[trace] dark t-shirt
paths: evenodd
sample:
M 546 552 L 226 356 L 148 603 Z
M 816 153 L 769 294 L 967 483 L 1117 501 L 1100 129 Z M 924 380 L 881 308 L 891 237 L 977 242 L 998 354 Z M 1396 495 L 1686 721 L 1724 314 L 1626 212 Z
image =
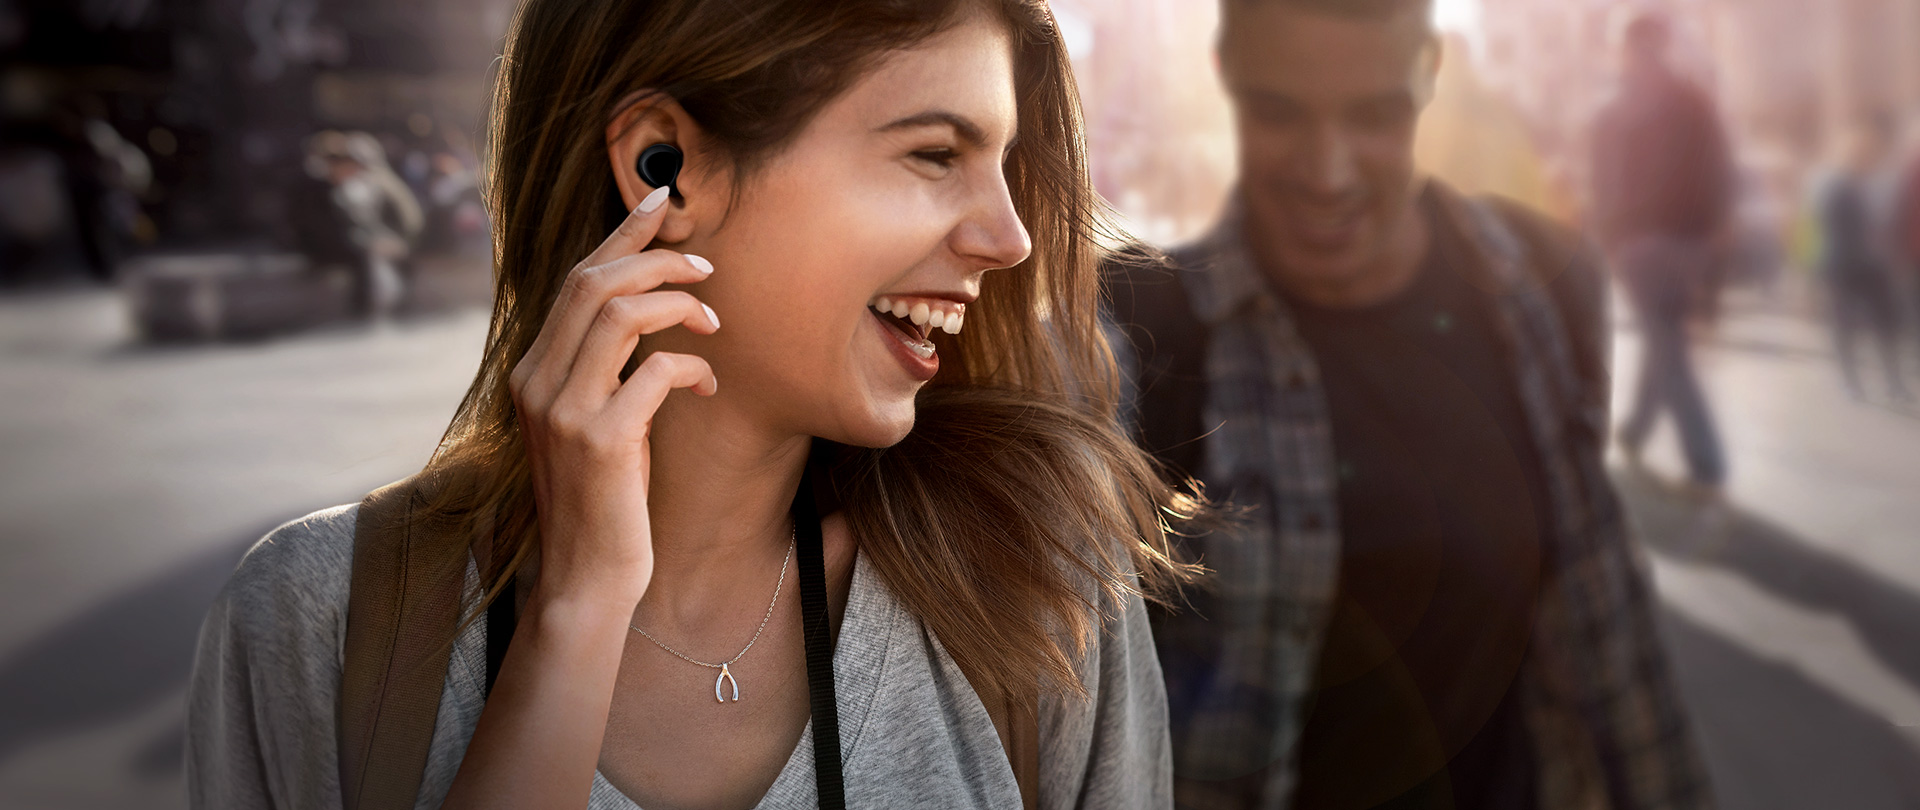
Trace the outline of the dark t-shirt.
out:
M 1533 808 L 1533 761 L 1514 683 L 1531 634 L 1546 521 L 1543 472 L 1533 449 L 1489 298 L 1464 274 L 1463 246 L 1443 228 L 1435 227 L 1433 246 L 1410 288 L 1385 303 L 1361 309 L 1326 310 L 1290 299 L 1300 333 L 1318 360 L 1331 415 L 1338 467 L 1341 575 L 1297 755 L 1300 779 L 1294 806 L 1300 810 L 1367 808 Z

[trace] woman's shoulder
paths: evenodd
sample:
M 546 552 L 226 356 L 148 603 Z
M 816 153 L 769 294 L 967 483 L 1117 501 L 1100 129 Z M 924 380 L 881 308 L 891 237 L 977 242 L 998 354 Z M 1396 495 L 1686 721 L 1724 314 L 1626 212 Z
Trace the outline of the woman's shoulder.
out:
M 282 629 L 286 623 L 310 623 L 316 618 L 334 614 L 344 615 L 350 577 L 355 523 L 359 507 L 357 503 L 325 508 L 288 522 L 267 533 L 245 553 L 219 597 L 233 618 L 242 622 L 263 623 Z
M 267 804 L 298 807 L 338 806 L 337 766 L 331 749 L 357 504 L 322 509 L 273 529 L 248 550 L 212 605 L 201 630 L 187 712 L 189 786 L 196 806 L 242 806 Z

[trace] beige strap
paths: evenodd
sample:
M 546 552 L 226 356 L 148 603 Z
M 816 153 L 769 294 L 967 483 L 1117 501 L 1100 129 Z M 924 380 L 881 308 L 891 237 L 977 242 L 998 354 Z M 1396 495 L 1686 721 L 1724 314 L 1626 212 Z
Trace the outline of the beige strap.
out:
M 1038 762 L 1039 742 L 1036 694 L 1016 696 L 996 692 L 991 698 L 982 694 L 982 701 L 999 736 L 1013 770 L 1025 810 L 1035 810 L 1038 805 L 1039 766 Z
M 417 530 L 414 511 L 420 500 L 416 480 L 411 478 L 375 490 L 362 503 L 357 516 L 340 696 L 339 729 L 341 788 L 345 810 L 402 810 L 414 807 L 428 755 L 451 650 L 449 642 L 458 619 L 463 567 L 435 564 L 430 533 Z

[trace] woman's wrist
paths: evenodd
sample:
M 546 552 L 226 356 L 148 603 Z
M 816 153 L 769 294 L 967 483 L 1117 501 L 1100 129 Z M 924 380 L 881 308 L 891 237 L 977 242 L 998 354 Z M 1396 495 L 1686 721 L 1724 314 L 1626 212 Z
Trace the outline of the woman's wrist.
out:
M 562 577 L 543 570 L 525 608 L 525 613 L 534 620 L 536 626 L 544 629 L 593 628 L 605 626 L 625 627 L 645 591 L 644 581 L 637 577 Z
M 543 595 L 546 599 L 579 602 L 603 602 L 618 606 L 623 615 L 631 612 L 644 594 L 651 577 L 651 561 L 591 559 L 557 550 L 542 549 L 535 571 L 536 583 L 535 594 Z

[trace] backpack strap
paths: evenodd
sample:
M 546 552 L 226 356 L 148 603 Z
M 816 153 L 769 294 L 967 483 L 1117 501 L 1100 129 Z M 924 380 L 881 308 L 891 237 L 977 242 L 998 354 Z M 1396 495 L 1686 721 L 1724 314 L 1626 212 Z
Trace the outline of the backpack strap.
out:
M 1478 207 L 1518 244 L 1521 262 L 1558 317 L 1558 330 L 1569 351 L 1567 427 L 1585 444 L 1604 447 L 1610 428 L 1611 375 L 1610 370 L 1611 335 L 1607 312 L 1606 278 L 1598 254 L 1578 233 L 1515 201 L 1493 195 L 1462 201 L 1462 205 Z
M 1484 206 L 1520 240 L 1525 254 L 1523 263 L 1552 301 L 1574 354 L 1575 371 L 1584 385 L 1606 385 L 1608 377 L 1609 326 L 1607 322 L 1605 278 L 1594 250 L 1578 233 L 1515 200 L 1490 194 L 1467 202 Z
M 1195 315 L 1176 260 L 1146 246 L 1135 243 L 1108 261 L 1101 275 L 1112 324 L 1119 330 L 1126 344 L 1117 348 L 1124 354 L 1129 352 L 1136 409 L 1133 427 L 1136 441 L 1169 468 L 1176 485 L 1204 474 L 1205 454 L 1203 411 L 1207 395 L 1205 372 L 1210 330 Z
M 338 740 L 342 798 L 345 810 L 397 810 L 414 807 L 426 764 L 451 651 L 450 639 L 458 620 L 464 568 L 433 563 L 424 532 L 417 531 L 413 514 L 422 501 L 416 477 L 377 489 L 362 502 L 356 520 L 346 634 L 341 679 Z

